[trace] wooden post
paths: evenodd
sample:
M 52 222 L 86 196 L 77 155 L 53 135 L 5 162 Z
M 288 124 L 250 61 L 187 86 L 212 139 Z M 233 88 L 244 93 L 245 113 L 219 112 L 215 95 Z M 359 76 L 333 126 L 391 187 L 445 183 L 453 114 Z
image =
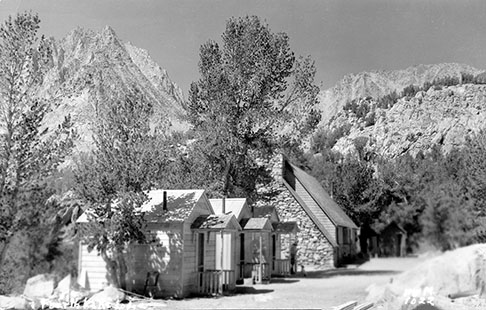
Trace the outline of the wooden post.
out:
M 220 267 L 220 271 L 221 269 L 220 276 L 220 280 L 221 290 L 222 290 L 224 283 L 223 273 L 224 267 L 223 269 L 224 255 L 224 237 L 223 230 L 221 230 L 221 250 Z M 224 202 L 223 203 L 224 205 Z M 222 295 L 222 292 L 221 293 Z
M 260 232 L 259 241 L 260 244 L 259 245 L 259 279 L 261 283 L 262 281 L 263 272 L 262 257 L 262 232 Z

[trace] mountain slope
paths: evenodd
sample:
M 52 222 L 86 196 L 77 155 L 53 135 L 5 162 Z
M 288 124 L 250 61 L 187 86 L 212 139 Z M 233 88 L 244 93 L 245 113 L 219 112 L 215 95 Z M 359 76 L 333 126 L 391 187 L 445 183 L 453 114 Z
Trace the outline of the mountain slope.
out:
M 427 152 L 433 145 L 440 145 L 445 152 L 464 145 L 467 137 L 477 133 L 482 129 L 486 128 L 486 85 L 464 84 L 455 86 L 441 87 L 431 87 L 426 91 L 419 91 L 415 96 L 410 98 L 406 97 L 401 99 L 390 109 L 374 108 L 375 118 L 374 124 L 366 123 L 363 119 L 357 118 L 354 113 L 347 111 L 340 111 L 331 124 L 331 128 L 341 127 L 345 125 L 350 128 L 349 133 L 337 141 L 334 150 L 344 153 L 356 153 L 357 141 L 366 142 L 365 149 L 387 157 L 394 157 L 406 153 L 414 155 L 421 151 Z M 366 103 L 373 105 L 371 100 Z M 360 104 L 364 104 L 363 100 Z
M 456 77 L 460 79 L 462 73 L 471 74 L 475 76 L 484 71 L 479 70 L 467 65 L 451 63 L 447 64 L 423 65 L 419 65 L 402 70 L 365 72 L 347 75 L 335 86 L 329 89 L 321 91 L 319 95 L 320 108 L 322 112 L 321 126 L 326 124 L 341 110 L 345 103 L 354 99 L 368 97 L 377 98 L 382 97 L 395 91 L 399 93 L 406 87 L 410 85 L 422 86 L 425 82 L 429 82 L 446 77 Z
M 166 71 L 153 61 L 147 52 L 119 39 L 113 29 L 106 26 L 102 31 L 98 32 L 78 28 L 69 33 L 66 37 L 58 41 L 51 40 L 53 53 L 52 57 L 53 67 L 47 74 L 42 92 L 45 97 L 60 97 L 60 102 L 46 118 L 46 125 L 50 126 L 59 123 L 65 115 L 71 114 L 80 138 L 76 145 L 79 152 L 89 149 L 92 144 L 92 127 L 96 124 L 97 118 L 103 115 L 103 111 L 106 107 L 105 96 L 111 93 L 122 93 L 134 86 L 140 90 L 146 99 L 154 105 L 154 114 L 151 121 L 152 127 L 167 130 L 185 130 L 187 125 L 182 119 L 184 112 L 182 107 L 184 99 L 180 88 L 171 81 Z

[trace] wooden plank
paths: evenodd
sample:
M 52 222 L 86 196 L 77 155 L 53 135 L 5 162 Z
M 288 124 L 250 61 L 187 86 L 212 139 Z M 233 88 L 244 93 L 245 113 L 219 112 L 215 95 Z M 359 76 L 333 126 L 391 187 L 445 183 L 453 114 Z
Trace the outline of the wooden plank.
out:
M 369 303 L 364 303 L 357 306 L 352 310 L 366 310 L 370 309 L 375 305 L 371 302 L 367 302 Z
M 357 301 L 351 301 L 346 303 L 333 308 L 333 310 L 353 310 L 356 305 L 357 305 Z

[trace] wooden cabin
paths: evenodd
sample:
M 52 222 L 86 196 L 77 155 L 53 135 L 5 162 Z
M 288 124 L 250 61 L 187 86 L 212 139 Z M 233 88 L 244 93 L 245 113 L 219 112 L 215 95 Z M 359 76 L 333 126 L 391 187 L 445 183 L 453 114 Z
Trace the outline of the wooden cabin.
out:
M 253 216 L 256 218 L 268 218 L 272 225 L 271 244 L 271 276 L 285 276 L 290 275 L 290 256 L 288 252 L 281 251 L 283 247 L 289 249 L 291 244 L 297 241 L 296 233 L 299 231 L 297 222 L 293 221 L 281 222 L 279 215 L 275 206 L 260 206 L 262 207 L 253 208 Z
M 215 253 L 215 269 L 204 269 L 203 266 L 198 266 L 199 293 L 204 294 L 223 294 L 223 292 L 233 292 L 236 288 L 236 275 L 238 254 L 237 256 L 239 231 L 241 231 L 241 227 L 233 214 L 221 214 L 213 215 L 202 215 L 197 218 L 190 227 L 194 231 L 198 234 L 211 233 L 215 235 L 216 240 Z M 217 291 L 213 288 L 216 287 Z M 220 281 L 221 285 L 218 284 Z
M 260 283 L 269 282 L 271 277 L 271 271 L 270 267 L 272 262 L 271 246 L 273 226 L 268 218 L 250 218 L 241 220 L 241 227 L 243 228 L 244 236 L 241 247 L 244 251 L 245 255 L 243 276 L 246 278 L 251 277 L 255 283 Z
M 407 232 L 399 225 L 395 222 L 391 222 L 380 232 L 378 245 L 379 249 L 379 255 L 385 257 L 401 257 L 406 256 L 406 244 Z
M 235 217 L 231 216 L 214 216 L 214 211 L 203 190 L 155 190 L 148 192 L 148 200 L 142 207 L 147 223 L 147 234 L 153 241 L 149 244 L 134 244 L 130 246 L 127 252 L 128 271 L 127 276 L 127 288 L 131 291 L 142 294 L 157 297 L 167 297 L 171 296 L 180 298 L 197 294 L 219 294 L 225 289 L 232 289 L 234 285 L 230 276 L 226 277 L 222 274 L 230 274 L 235 272 L 234 259 L 216 255 L 225 246 L 232 249 L 236 248 L 234 241 L 237 233 L 241 228 Z M 81 244 L 78 264 L 82 282 L 89 284 L 89 289 L 93 291 L 102 289 L 106 281 L 106 266 L 96 251 L 88 251 L 87 246 Z M 81 217 L 77 220 L 80 225 L 89 225 L 86 215 Z M 229 272 L 216 272 L 222 269 Z

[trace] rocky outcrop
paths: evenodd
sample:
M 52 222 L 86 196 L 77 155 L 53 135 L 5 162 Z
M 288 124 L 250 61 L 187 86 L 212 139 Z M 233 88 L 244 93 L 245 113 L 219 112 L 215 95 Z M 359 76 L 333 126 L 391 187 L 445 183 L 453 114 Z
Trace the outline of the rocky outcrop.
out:
M 440 145 L 446 153 L 454 148 L 463 146 L 467 137 L 476 133 L 485 127 L 486 107 L 486 85 L 463 84 L 463 85 L 445 87 L 436 90 L 433 86 L 429 90 L 417 93 L 414 98 L 402 98 L 390 109 L 384 109 L 376 108 L 375 112 L 376 118 L 375 124 L 366 127 L 363 120 L 359 120 L 354 116 L 344 112 L 340 113 L 332 123 L 332 126 L 337 127 L 345 123 L 351 124 L 351 129 L 348 135 L 340 139 L 333 149 L 345 154 L 356 154 L 356 138 L 366 141 L 366 150 L 388 157 L 394 157 L 406 153 L 414 155 L 421 151 L 427 152 L 434 145 Z
M 258 189 L 258 193 L 261 198 L 256 203 L 255 207 L 266 206 L 270 205 L 276 208 L 281 221 L 296 221 L 300 230 L 297 234 L 298 248 L 297 260 L 299 265 L 309 266 L 315 266 L 321 268 L 334 268 L 334 250 L 332 246 L 295 199 L 282 182 L 282 156 L 277 156 L 269 161 L 260 161 L 259 164 L 269 168 L 271 172 L 272 182 L 267 186 L 260 185 Z M 285 256 L 289 256 L 290 240 L 288 235 L 282 235 L 282 251 Z
M 425 65 L 420 65 L 401 70 L 364 72 L 356 74 L 350 74 L 346 76 L 335 86 L 326 90 L 321 90 L 319 96 L 320 108 L 322 112 L 321 126 L 328 125 L 329 121 L 342 109 L 346 102 L 354 99 L 370 97 L 377 99 L 395 91 L 399 93 L 406 87 L 410 85 L 422 86 L 426 82 L 431 82 L 437 79 L 448 77 L 457 77 L 460 81 L 462 73 L 469 74 L 476 76 L 482 73 L 483 71 L 464 64 L 444 63 L 445 64 Z

